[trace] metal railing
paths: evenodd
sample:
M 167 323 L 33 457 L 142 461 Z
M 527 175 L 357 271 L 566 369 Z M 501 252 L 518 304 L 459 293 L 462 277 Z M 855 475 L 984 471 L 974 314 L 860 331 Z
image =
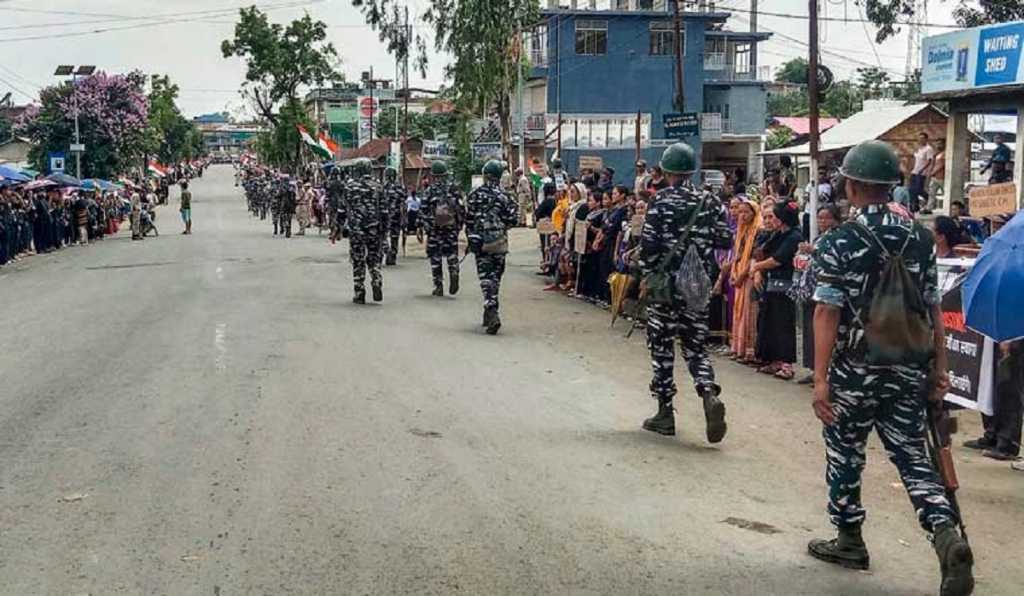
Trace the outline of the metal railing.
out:
M 531 66 L 541 68 L 547 67 L 548 63 L 548 58 L 546 48 L 534 48 L 529 51 L 530 62 Z

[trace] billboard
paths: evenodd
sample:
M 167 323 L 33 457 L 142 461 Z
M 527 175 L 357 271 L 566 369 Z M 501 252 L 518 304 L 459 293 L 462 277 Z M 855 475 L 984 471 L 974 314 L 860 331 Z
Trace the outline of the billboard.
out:
M 925 38 L 922 44 L 922 70 L 921 77 L 922 93 L 927 94 L 1011 85 L 1024 85 L 1024 63 L 1021 59 L 1022 44 L 1024 44 L 1024 22 L 1015 22 L 968 29 Z

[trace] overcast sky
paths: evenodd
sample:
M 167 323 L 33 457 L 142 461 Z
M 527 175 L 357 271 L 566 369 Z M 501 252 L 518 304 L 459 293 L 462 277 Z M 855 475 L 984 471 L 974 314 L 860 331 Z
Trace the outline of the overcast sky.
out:
M 57 64 L 93 64 L 112 73 L 136 69 L 169 75 L 182 89 L 180 104 L 187 116 L 242 107 L 237 91 L 245 74 L 241 59 L 222 59 L 219 47 L 222 40 L 232 36 L 238 7 L 255 4 L 268 12 L 275 21 L 287 22 L 306 13 L 329 24 L 329 36 L 342 57 L 344 74 L 352 80 L 372 64 L 378 77 L 393 77 L 395 69 L 393 60 L 349 0 L 65 0 L 0 0 L 0 96 L 11 90 L 17 103 L 24 103 L 37 96 L 39 88 L 56 82 L 52 74 Z M 907 43 L 904 35 L 876 47 L 870 42 L 875 30 L 858 22 L 822 24 L 824 60 L 841 77 L 851 76 L 858 66 L 879 65 L 898 74 L 904 70 Z M 762 14 L 759 28 L 777 34 L 771 42 L 762 45 L 761 64 L 776 65 L 795 56 L 806 56 L 807 20 Z M 444 56 L 432 54 L 426 80 L 411 72 L 411 86 L 437 88 L 443 81 Z M 760 0 L 762 11 L 807 16 L 807 0 Z M 829 17 L 861 18 L 861 13 L 851 0 L 821 0 Z M 952 23 L 950 3 L 932 0 L 928 22 L 940 24 Z M 719 0 L 718 6 L 748 11 L 751 0 Z M 730 18 L 730 29 L 750 29 L 745 11 Z M 410 14 L 420 15 L 427 0 L 409 0 Z

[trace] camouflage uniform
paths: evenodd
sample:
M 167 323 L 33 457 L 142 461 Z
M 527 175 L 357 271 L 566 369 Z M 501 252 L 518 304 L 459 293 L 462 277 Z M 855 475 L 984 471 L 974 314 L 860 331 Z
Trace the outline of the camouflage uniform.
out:
M 340 235 L 340 231 L 343 222 L 338 213 L 344 209 L 345 181 L 340 174 L 333 174 L 327 184 L 327 207 L 332 239 L 336 239 Z
M 383 191 L 388 204 L 389 214 L 388 228 L 389 238 L 389 243 L 387 251 L 387 265 L 396 265 L 400 234 L 403 223 L 403 213 L 405 205 L 406 195 L 404 187 L 397 182 L 389 182 L 384 185 Z
M 650 389 L 652 396 L 662 404 L 670 404 L 678 391 L 674 380 L 675 338 L 681 338 L 683 356 L 686 361 L 698 395 L 712 394 L 717 396 L 720 392 L 706 347 L 709 328 L 707 308 L 698 311 L 679 302 L 670 305 L 650 304 L 647 308 L 647 342 L 651 355 L 653 374 Z M 673 249 L 684 230 L 691 213 L 699 206 L 700 196 L 687 184 L 660 190 L 648 210 L 642 231 L 640 261 L 641 272 L 644 277 L 657 270 L 663 260 Z M 714 249 L 730 247 L 731 232 L 718 202 L 709 198 L 702 213 L 697 216 L 688 238 L 688 243 L 694 244 L 702 257 L 709 276 L 713 280 L 717 278 Z M 687 249 L 680 249 L 675 260 L 680 262 Z M 673 263 L 667 270 L 672 271 L 678 270 L 678 263 Z
M 296 210 L 296 190 L 290 181 L 285 181 L 282 186 L 279 192 L 281 196 L 279 209 L 280 223 L 280 228 L 282 232 L 287 238 L 291 238 L 292 220 Z
M 443 286 L 443 261 L 447 260 L 450 278 L 457 279 L 459 274 L 458 236 L 465 220 L 465 212 L 462 203 L 462 194 L 455 185 L 446 179 L 437 179 L 428 189 L 420 210 L 420 219 L 427 235 L 426 250 L 430 263 L 435 292 Z M 435 211 L 440 203 L 448 200 L 455 208 L 455 224 L 445 228 L 435 225 Z
M 350 178 L 345 186 L 344 199 L 340 204 L 338 211 L 339 225 L 347 225 L 349 232 L 350 258 L 353 270 L 354 289 L 357 300 L 365 294 L 365 281 L 367 268 L 370 273 L 372 286 L 376 297 L 382 287 L 381 265 L 383 242 L 389 215 L 388 206 L 380 186 L 368 175 Z
M 853 225 L 847 224 L 823 238 L 814 257 L 818 283 L 814 297 L 815 302 L 841 309 L 838 339 L 829 370 L 830 397 L 836 421 L 823 429 L 827 460 L 826 479 L 829 486 L 828 512 L 832 523 L 839 528 L 859 527 L 865 519 L 865 511 L 861 503 L 861 474 L 866 461 L 866 443 L 871 430 L 876 429 L 892 463 L 896 466 L 923 528 L 930 533 L 936 525 L 953 523 L 956 518 L 925 449 L 926 384 L 929 369 L 922 365 L 871 366 L 865 363 L 863 330 L 853 317 L 856 311 L 862 320 L 883 269 L 884 255 L 873 238 Z M 939 300 L 934 243 L 930 232 L 924 227 L 889 211 L 885 205 L 868 205 L 857 220 L 872 231 L 891 254 L 899 254 L 902 247 L 904 260 L 918 288 L 922 288 L 926 304 L 933 307 Z
M 507 229 L 516 225 L 518 218 L 518 208 L 511 196 L 501 190 L 495 180 L 487 180 L 485 184 L 472 191 L 467 198 L 466 219 L 467 235 L 484 238 L 493 238 L 507 235 Z M 478 276 L 482 291 L 485 310 L 492 309 L 496 314 L 499 307 L 499 296 L 500 284 L 505 268 L 506 253 L 484 254 L 478 251 L 475 257 Z
M 283 194 L 281 186 L 282 181 L 278 180 L 274 180 L 267 184 L 266 190 L 269 201 L 269 205 L 274 231 L 274 235 L 283 234 L 284 230 L 280 228 L 281 218 L 281 210 L 283 199 Z

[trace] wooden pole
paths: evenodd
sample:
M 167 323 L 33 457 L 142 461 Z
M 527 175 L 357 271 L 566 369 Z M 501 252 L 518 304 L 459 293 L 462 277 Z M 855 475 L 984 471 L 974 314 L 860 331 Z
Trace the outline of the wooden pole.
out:
M 674 17 L 673 21 L 674 31 L 675 77 L 676 88 L 677 94 L 675 100 L 677 112 L 685 112 L 685 103 L 683 73 L 683 53 L 681 23 L 681 18 L 678 0 L 673 2 L 674 10 Z
M 809 199 L 811 215 L 809 225 L 809 240 L 813 241 L 817 237 L 818 179 L 820 139 L 819 116 L 820 118 L 818 78 L 818 49 L 819 44 L 818 25 L 818 0 L 809 0 L 810 29 L 809 33 L 808 88 L 810 115 L 810 195 Z

